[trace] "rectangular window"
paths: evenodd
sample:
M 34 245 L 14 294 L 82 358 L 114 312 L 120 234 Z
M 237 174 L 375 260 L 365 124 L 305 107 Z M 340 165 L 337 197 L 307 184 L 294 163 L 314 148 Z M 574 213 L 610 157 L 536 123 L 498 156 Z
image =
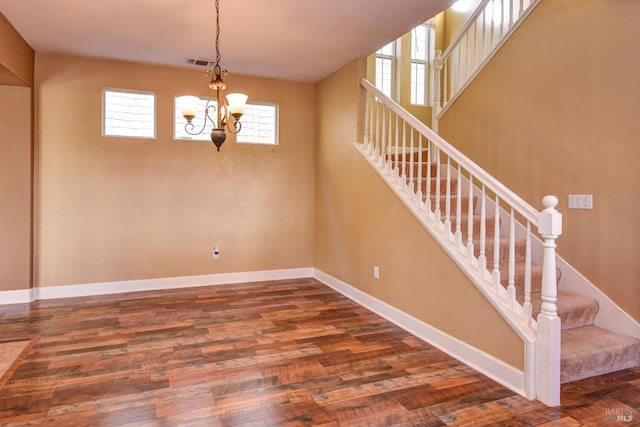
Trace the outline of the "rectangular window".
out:
M 376 87 L 382 91 L 387 96 L 391 98 L 392 96 L 392 87 L 394 78 L 393 73 L 393 64 L 395 52 L 395 42 L 391 42 L 380 49 L 376 52 L 376 64 L 375 68 L 376 80 Z
M 241 118 L 241 130 L 236 137 L 236 142 L 241 143 L 246 143 L 276 145 L 278 144 L 278 124 L 277 105 L 268 103 L 262 103 L 255 102 L 246 104 L 243 116 Z M 187 140 L 210 141 L 210 133 L 213 126 L 211 121 L 207 120 L 205 130 L 201 133 L 196 135 L 192 135 L 187 132 L 187 129 L 193 133 L 200 132 L 205 122 L 205 109 L 208 98 L 200 98 L 195 118 L 193 119 L 194 129 L 185 128 L 186 121 L 182 114 L 182 106 L 180 97 L 176 97 L 174 104 L 174 139 L 179 140 Z M 211 117 L 215 120 L 216 110 L 210 109 Z M 216 101 L 211 101 L 210 105 L 217 107 Z M 235 119 L 230 118 L 231 126 Z
M 245 107 L 244 113 L 240 121 L 242 126 L 240 131 L 237 135 L 237 143 L 244 143 L 274 145 L 278 145 L 278 109 L 276 104 L 266 103 L 248 103 Z
M 151 92 L 115 89 L 105 89 L 103 92 L 103 123 L 102 136 L 109 136 L 142 138 L 148 138 L 155 139 L 156 134 L 155 125 L 155 94 Z
M 430 78 L 430 65 L 433 60 L 435 52 L 435 29 L 432 24 L 429 23 L 416 26 L 411 32 L 411 104 L 418 105 L 424 105 L 431 104 L 430 97 L 432 92 Z

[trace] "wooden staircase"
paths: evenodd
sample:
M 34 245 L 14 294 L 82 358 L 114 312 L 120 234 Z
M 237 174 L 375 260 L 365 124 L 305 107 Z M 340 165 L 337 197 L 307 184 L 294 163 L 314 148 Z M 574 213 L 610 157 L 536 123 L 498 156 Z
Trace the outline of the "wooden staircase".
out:
M 613 332 L 593 325 L 598 311 L 598 304 L 595 300 L 571 293 L 558 291 L 557 310 L 562 323 L 561 344 L 561 382 L 566 383 L 590 377 L 625 369 L 638 367 L 640 362 L 640 340 Z M 440 165 L 440 179 L 438 179 L 438 164 L 428 163 L 428 151 L 419 152 L 402 156 L 389 156 L 395 171 L 401 175 L 403 170 L 408 187 L 423 194 L 422 201 L 427 201 L 427 185 L 431 205 L 436 207 L 436 200 L 441 210 L 445 209 L 447 194 L 450 195 L 449 213 L 451 217 L 451 232 L 455 233 L 455 217 L 457 209 L 457 192 L 458 184 L 456 178 L 450 178 L 448 185 L 444 177 L 447 165 Z M 495 269 L 494 233 L 496 221 L 494 217 L 486 216 L 484 225 L 486 240 L 483 252 L 480 235 L 481 216 L 477 214 L 478 196 L 473 196 L 472 205 L 474 226 L 472 240 L 475 257 L 480 259 L 484 255 L 487 270 L 491 271 Z M 525 251 L 526 243 L 524 239 L 517 239 L 514 244 L 515 252 L 515 270 L 513 280 L 517 301 L 522 304 L 524 300 L 525 264 Z M 534 320 L 541 311 L 541 298 L 542 266 L 534 262 L 531 266 L 531 301 Z M 500 235 L 497 267 L 500 273 L 500 283 L 506 290 L 509 284 L 508 263 L 509 237 Z M 459 222 L 463 242 L 469 242 L 467 233 L 468 215 L 463 215 Z M 469 195 L 465 195 L 459 198 L 463 211 L 469 206 Z M 556 277 L 559 283 L 562 276 L 561 270 L 557 268 Z

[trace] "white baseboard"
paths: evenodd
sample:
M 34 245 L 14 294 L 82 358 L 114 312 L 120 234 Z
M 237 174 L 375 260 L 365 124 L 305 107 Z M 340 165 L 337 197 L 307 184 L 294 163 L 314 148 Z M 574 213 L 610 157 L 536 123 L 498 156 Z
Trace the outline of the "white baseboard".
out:
M 313 268 L 300 268 L 293 269 L 271 270 L 248 272 L 214 274 L 138 280 L 68 285 L 61 286 L 39 287 L 30 290 L 10 291 L 0 291 L 0 304 L 26 303 L 36 300 L 101 295 L 156 290 L 184 288 L 272 280 L 282 280 L 313 276 Z
M 0 291 L 0 305 L 9 304 L 15 304 L 28 303 L 32 301 L 32 289 L 25 289 L 23 290 L 16 290 Z
M 458 360 L 515 392 L 531 400 L 534 396 L 527 396 L 525 373 L 481 350 L 463 342 L 411 316 L 388 304 L 357 289 L 315 268 L 313 277 L 349 298 L 379 315 Z

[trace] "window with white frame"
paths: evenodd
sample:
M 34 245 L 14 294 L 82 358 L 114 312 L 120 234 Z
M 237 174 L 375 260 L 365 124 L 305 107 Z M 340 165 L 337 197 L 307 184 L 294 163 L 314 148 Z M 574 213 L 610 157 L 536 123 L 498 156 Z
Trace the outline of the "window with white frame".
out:
M 103 127 L 102 132 L 103 136 L 109 136 L 143 138 L 148 138 L 155 139 L 156 135 L 155 116 L 155 94 L 151 92 L 147 92 L 119 89 L 103 89 Z
M 241 118 L 241 129 L 237 136 L 236 141 L 240 143 L 278 145 L 278 109 L 276 104 L 268 103 L 259 103 L 255 102 L 246 104 L 243 116 Z
M 241 129 L 236 138 L 236 142 L 241 143 L 247 143 L 273 145 L 278 145 L 278 109 L 276 104 L 252 102 L 245 105 L 244 113 L 240 120 L 241 124 Z M 203 132 L 196 135 L 192 135 L 187 132 L 185 128 L 186 121 L 182 114 L 182 101 L 180 97 L 175 97 L 174 108 L 174 139 L 179 140 L 187 140 L 210 141 L 210 133 L 213 126 L 210 120 L 207 120 L 205 128 Z M 199 100 L 196 112 L 196 117 L 192 120 L 195 127 L 191 132 L 200 132 L 205 121 L 205 109 L 207 102 L 207 98 L 205 97 Z M 216 101 L 210 101 L 210 105 L 217 107 Z M 215 110 L 211 112 L 213 120 L 215 118 Z M 233 123 L 233 117 L 229 120 Z
M 430 65 L 433 59 L 435 50 L 435 30 L 432 24 L 427 23 L 415 27 L 411 32 L 411 104 L 418 105 L 426 105 L 430 104 L 431 87 L 430 76 Z
M 380 48 L 376 53 L 376 62 L 375 67 L 376 87 L 380 90 L 387 96 L 391 98 L 392 96 L 392 90 L 394 78 L 393 67 L 395 56 L 395 41 Z

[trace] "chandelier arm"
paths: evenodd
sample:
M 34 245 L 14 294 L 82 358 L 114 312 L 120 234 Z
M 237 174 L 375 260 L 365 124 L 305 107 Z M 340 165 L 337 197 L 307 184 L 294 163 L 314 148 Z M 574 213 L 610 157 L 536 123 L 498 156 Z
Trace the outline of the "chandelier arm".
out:
M 233 128 L 232 130 L 230 125 L 228 128 L 229 132 L 233 134 L 238 134 L 240 131 L 242 127 L 242 123 L 238 120 L 235 120 L 234 123 Z
M 185 132 L 189 134 L 194 136 L 202 134 L 205 130 L 207 126 L 207 119 L 212 123 L 214 128 L 217 128 L 218 126 L 212 118 L 210 114 L 211 111 L 216 111 L 216 107 L 213 105 L 207 105 L 205 112 L 205 117 L 202 126 L 198 128 L 198 132 L 193 130 L 196 128 L 193 122 L 189 122 L 185 123 Z

